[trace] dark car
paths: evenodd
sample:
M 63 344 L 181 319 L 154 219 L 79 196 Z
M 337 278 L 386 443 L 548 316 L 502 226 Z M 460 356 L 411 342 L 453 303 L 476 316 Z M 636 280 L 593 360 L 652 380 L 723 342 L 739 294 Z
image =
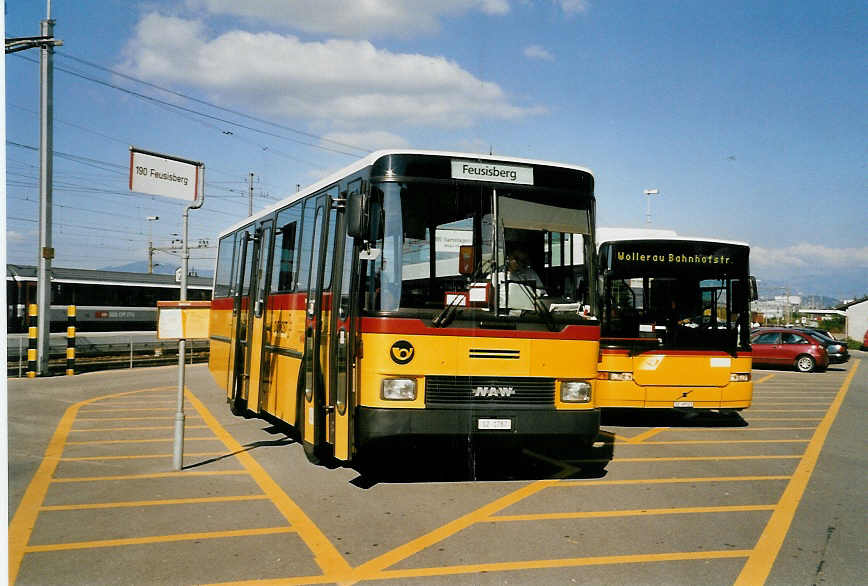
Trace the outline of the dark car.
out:
M 848 362 L 850 357 L 847 345 L 845 342 L 837 340 L 829 335 L 824 334 L 823 331 L 811 328 L 799 328 L 799 331 L 807 333 L 824 344 L 826 351 L 829 356 L 830 364 L 840 364 Z
M 789 328 L 761 328 L 753 333 L 751 337 L 752 355 L 752 363 L 774 366 L 785 366 L 792 367 L 801 372 L 823 371 L 830 363 L 828 354 L 823 343 L 818 339 L 807 333 Z

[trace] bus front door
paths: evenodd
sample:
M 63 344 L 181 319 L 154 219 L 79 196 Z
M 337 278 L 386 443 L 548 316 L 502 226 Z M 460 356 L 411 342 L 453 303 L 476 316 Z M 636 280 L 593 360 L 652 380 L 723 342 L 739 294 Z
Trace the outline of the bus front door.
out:
M 312 263 L 307 301 L 303 370 L 304 392 L 304 422 L 303 441 L 306 455 L 313 461 L 332 458 L 347 461 L 350 457 L 350 429 L 351 411 L 346 390 L 351 383 L 348 373 L 350 358 L 349 278 L 344 276 L 350 268 L 350 263 L 344 263 L 346 238 L 344 234 L 343 209 L 337 207 L 337 191 L 333 190 L 317 200 L 312 252 Z
M 266 271 L 268 264 L 268 245 L 270 241 L 272 228 L 270 219 L 242 233 L 238 245 L 239 262 L 233 307 L 231 372 L 228 398 L 232 414 L 243 415 L 249 411 L 258 412 L 263 338 L 263 319 L 266 294 Z

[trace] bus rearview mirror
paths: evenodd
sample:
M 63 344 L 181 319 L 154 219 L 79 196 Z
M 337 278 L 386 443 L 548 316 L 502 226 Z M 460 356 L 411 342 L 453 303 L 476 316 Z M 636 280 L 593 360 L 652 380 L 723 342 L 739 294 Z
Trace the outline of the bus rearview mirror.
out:
M 355 192 L 349 194 L 346 207 L 346 212 L 347 232 L 350 237 L 363 238 L 368 234 L 368 216 L 366 210 L 366 196 L 361 192 Z

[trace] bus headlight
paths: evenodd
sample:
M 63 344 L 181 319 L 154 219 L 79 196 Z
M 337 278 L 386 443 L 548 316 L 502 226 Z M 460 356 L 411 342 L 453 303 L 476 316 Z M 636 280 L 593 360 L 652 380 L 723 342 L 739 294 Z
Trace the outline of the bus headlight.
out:
M 416 383 L 415 379 L 384 379 L 381 385 L 381 398 L 387 400 L 399 400 L 406 401 L 415 400 L 417 395 Z
M 749 382 L 751 379 L 751 373 L 730 373 L 730 382 Z
M 624 381 L 633 381 L 633 372 L 605 372 L 600 372 L 598 378 L 601 380 Z
M 588 403 L 591 399 L 591 385 L 585 381 L 561 381 L 561 401 L 573 403 Z

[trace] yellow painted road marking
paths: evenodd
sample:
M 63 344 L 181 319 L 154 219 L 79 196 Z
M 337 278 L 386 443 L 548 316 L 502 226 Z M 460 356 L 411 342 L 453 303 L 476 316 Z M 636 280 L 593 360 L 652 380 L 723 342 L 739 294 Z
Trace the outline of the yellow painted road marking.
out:
M 489 517 L 485 522 L 505 522 L 551 520 L 619 517 L 632 516 L 648 516 L 694 514 L 740 512 L 770 511 L 775 509 L 775 505 L 742 505 L 740 506 L 719 506 L 697 507 L 645 509 L 623 510 L 588 511 L 576 512 L 511 515 L 500 515 Z
M 834 402 L 818 427 L 803 457 L 786 488 L 776 508 L 735 583 L 738 586 L 757 585 L 765 583 L 779 552 L 819 457 L 827 436 L 842 404 L 861 361 L 857 359 L 841 386 Z
M 24 553 L 47 552 L 122 546 L 195 540 L 288 533 L 296 532 L 294 528 L 286 526 L 278 527 L 212 532 L 187 533 L 147 537 L 89 541 L 27 546 Z
M 87 445 L 127 444 L 144 443 L 170 443 L 174 441 L 173 437 L 165 438 L 130 439 L 114 440 L 100 440 L 78 441 L 72 441 L 66 442 L 66 445 L 72 446 Z M 211 436 L 205 437 L 185 437 L 183 441 L 216 441 L 218 438 Z
M 644 458 L 640 457 L 633 458 L 629 457 L 625 458 L 616 457 L 611 460 L 613 462 L 652 462 L 675 461 L 719 461 L 756 460 L 779 459 L 800 459 L 802 455 L 747 455 L 745 456 L 695 456 L 673 457 L 648 457 Z
M 765 382 L 776 376 L 776 373 L 772 373 L 767 375 L 754 383 L 755 384 L 760 384 Z
M 481 507 L 430 532 L 354 568 L 347 582 L 356 582 L 380 577 L 383 570 L 459 532 L 476 523 L 486 519 L 495 513 L 516 503 L 553 485 L 560 486 L 559 481 L 553 480 L 540 480 L 532 483 Z
M 561 481 L 553 486 L 560 487 L 597 486 L 633 485 L 652 484 L 704 483 L 725 482 L 742 482 L 763 481 L 788 480 L 792 477 L 789 475 L 769 475 L 767 476 L 746 476 L 724 477 L 695 477 L 673 478 L 639 479 L 609 480 L 567 480 Z
M 134 426 L 99 428 L 89 428 L 71 429 L 70 432 L 75 433 L 103 432 L 116 431 L 130 431 L 145 430 L 149 431 L 162 430 L 173 430 L 174 426 Z M 185 426 L 185 430 L 196 429 L 209 429 L 204 425 L 198 425 L 194 426 Z
M 136 459 L 165 458 L 173 457 L 173 453 L 165 453 L 161 454 L 142 454 L 115 456 L 99 456 L 77 457 L 65 457 L 59 459 L 64 462 L 85 461 L 119 460 Z M 191 453 L 185 452 L 185 456 L 190 457 L 209 457 L 226 455 L 226 452 L 201 452 Z
M 501 572 L 523 570 L 562 568 L 588 566 L 697 560 L 729 559 L 747 557 L 751 550 L 732 550 L 730 551 L 682 552 L 655 554 L 647 554 L 535 560 L 437 567 L 431 568 L 419 568 L 382 571 L 370 578 L 374 579 L 400 579 L 489 572 Z
M 773 421 L 777 422 L 784 421 L 820 421 L 823 419 L 819 417 L 803 417 L 791 418 L 769 417 L 752 418 L 748 421 Z
M 55 505 L 42 506 L 41 511 L 54 511 L 121 508 L 133 507 L 155 506 L 185 504 L 193 504 L 263 500 L 268 498 L 267 495 L 261 494 L 255 495 L 247 495 L 192 498 L 136 501 L 113 502 L 85 504 Z
M 807 443 L 809 439 L 758 439 L 754 440 L 680 440 L 643 442 L 641 445 L 684 445 L 707 444 L 746 444 L 761 443 L 765 444 L 770 443 Z M 616 442 L 617 445 L 640 445 L 630 442 Z
M 120 408 L 96 409 L 90 409 L 82 411 L 83 414 L 102 413 L 125 412 L 152 411 L 176 411 L 176 407 L 163 407 L 141 408 L 128 408 L 118 407 Z
M 765 407 L 770 406 L 791 406 L 793 402 L 758 402 L 754 401 L 752 405 Z M 819 402 L 809 402 L 799 401 L 799 406 L 824 406 L 828 407 L 830 403 L 829 401 Z
M 751 413 L 764 413 L 777 412 L 788 413 L 811 412 L 825 412 L 825 409 L 751 409 Z
M 780 427 L 771 427 L 723 427 L 719 428 L 713 427 L 706 427 L 702 428 L 698 427 L 685 427 L 669 428 L 673 431 L 708 432 L 730 431 L 747 432 L 781 431 L 802 430 L 815 430 L 815 426 Z
M 629 438 L 624 438 L 627 442 L 634 443 L 638 443 L 642 442 L 646 439 L 669 429 L 671 429 L 667 427 L 657 427 L 659 428 L 654 428 Z
M 53 482 L 60 483 L 92 482 L 105 481 L 149 479 L 162 478 L 187 478 L 207 476 L 242 475 L 246 474 L 246 470 L 241 469 L 235 470 L 195 471 L 189 471 L 136 474 L 87 477 L 62 477 L 52 478 Z
M 30 536 L 54 473 L 62 455 L 64 444 L 78 412 L 81 407 L 104 397 L 80 401 L 67 408 L 51 439 L 40 464 L 26 490 L 9 526 L 8 534 L 9 542 L 9 582 L 13 583 L 18 573 Z M 116 394 L 111 396 L 124 396 L 137 391 Z M 157 391 L 172 387 L 157 387 Z
M 187 390 L 186 396 L 215 434 L 235 456 L 264 492 L 296 530 L 313 554 L 316 562 L 326 575 L 345 576 L 351 571 L 351 567 L 325 535 L 304 512 L 283 490 L 233 436 L 229 434 L 197 397 Z M 181 472 L 186 475 L 192 472 Z
M 165 416 L 151 416 L 129 417 L 95 417 L 91 418 L 85 417 L 78 417 L 76 421 L 138 421 L 151 420 L 172 421 L 173 417 L 167 415 Z M 196 418 L 200 418 L 200 415 L 186 415 L 186 419 Z

